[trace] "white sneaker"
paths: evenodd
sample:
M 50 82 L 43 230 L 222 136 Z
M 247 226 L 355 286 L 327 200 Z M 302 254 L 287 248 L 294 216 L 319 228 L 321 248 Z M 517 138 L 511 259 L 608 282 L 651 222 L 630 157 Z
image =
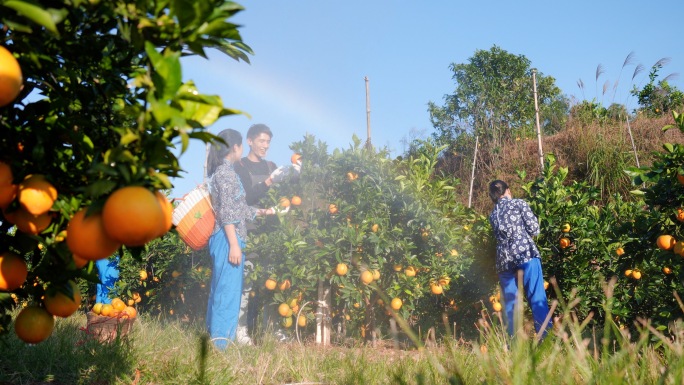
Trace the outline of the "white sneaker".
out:
M 253 343 L 250 337 L 247 332 L 247 328 L 245 327 L 241 327 L 239 326 L 236 331 L 236 337 L 235 342 L 240 345 L 249 345 L 249 346 L 253 345 Z

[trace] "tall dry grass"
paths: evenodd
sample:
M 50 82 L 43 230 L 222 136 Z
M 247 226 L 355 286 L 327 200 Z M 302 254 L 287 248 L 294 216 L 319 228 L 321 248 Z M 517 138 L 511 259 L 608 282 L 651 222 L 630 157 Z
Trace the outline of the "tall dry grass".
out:
M 201 324 L 172 322 L 142 315 L 127 338 L 104 344 L 89 338 L 81 329 L 85 324 L 84 314 L 58 320 L 54 334 L 46 341 L 34 346 L 24 344 L 11 334 L 0 341 L 0 385 L 58 385 L 75 384 L 106 385 L 199 384 L 552 384 L 684 384 L 684 331 L 680 321 L 672 323 L 668 338 L 643 320 L 629 333 L 608 320 L 603 326 L 579 321 L 573 315 L 573 307 L 579 299 L 559 305 L 561 317 L 555 321 L 552 332 L 540 344 L 528 329 L 521 327 L 514 339 L 507 336 L 498 314 L 485 314 L 479 324 L 480 336 L 476 341 L 457 340 L 448 336 L 422 349 L 394 349 L 389 341 L 376 347 L 367 345 L 322 347 L 309 343 L 281 343 L 266 337 L 256 346 L 231 346 L 222 352 L 208 344 Z M 613 282 L 607 285 L 605 307 L 609 312 Z
M 616 194 L 627 196 L 634 187 L 623 169 L 637 165 L 629 136 L 626 122 L 584 124 L 578 121 L 571 120 L 564 131 L 542 138 L 542 147 L 545 154 L 552 153 L 556 156 L 558 165 L 569 169 L 568 181 L 585 181 L 598 188 L 604 201 Z M 504 146 L 496 156 L 501 162 L 492 162 L 491 150 L 484 147 L 479 148 L 474 183 L 473 208 L 483 215 L 491 210 L 492 205 L 487 193 L 488 183 L 496 178 L 511 182 L 514 195 L 521 193 L 516 184 L 519 170 L 524 170 L 529 179 L 535 177 L 541 169 L 538 152 L 538 143 L 536 138 L 524 138 L 519 140 L 512 140 Z M 638 118 L 630 124 L 640 166 L 649 166 L 653 160 L 653 152 L 661 150 L 664 142 L 684 142 L 684 135 L 676 130 L 662 131 L 663 126 L 674 123 L 671 115 L 658 118 Z M 461 203 L 467 206 L 473 159 L 453 158 L 449 168 L 462 183 L 456 187 Z

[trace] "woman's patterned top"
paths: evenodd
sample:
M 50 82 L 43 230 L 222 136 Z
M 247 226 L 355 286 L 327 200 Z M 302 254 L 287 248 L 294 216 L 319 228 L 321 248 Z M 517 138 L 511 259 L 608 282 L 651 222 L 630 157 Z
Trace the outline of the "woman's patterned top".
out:
M 229 224 L 235 224 L 237 234 L 239 238 L 246 242 L 247 238 L 246 221 L 255 219 L 257 208 L 248 206 L 245 199 L 245 191 L 239 177 L 235 171 L 232 163 L 225 159 L 222 164 L 217 167 L 211 178 L 210 185 L 210 193 L 216 220 L 214 230 L 215 233 Z
M 540 258 L 540 254 L 532 237 L 539 235 L 539 226 L 537 217 L 533 214 L 528 204 L 523 199 L 513 199 L 502 197 L 497 203 L 489 217 L 497 243 L 496 269 L 498 273 L 513 269 L 535 258 Z

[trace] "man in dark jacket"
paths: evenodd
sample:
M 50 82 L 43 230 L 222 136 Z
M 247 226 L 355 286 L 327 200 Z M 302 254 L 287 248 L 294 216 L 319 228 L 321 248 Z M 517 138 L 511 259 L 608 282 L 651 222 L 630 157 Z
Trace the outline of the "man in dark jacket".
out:
M 249 147 L 249 153 L 238 162 L 234 163 L 234 168 L 242 183 L 246 193 L 246 201 L 249 206 L 256 206 L 266 196 L 271 186 L 280 182 L 286 177 L 293 168 L 289 166 L 276 167 L 275 162 L 265 160 L 273 134 L 268 126 L 264 124 L 255 124 L 248 129 L 246 140 Z M 248 324 L 254 326 L 257 310 L 252 306 L 248 306 L 248 300 L 251 287 L 246 286 L 242 296 L 241 311 L 245 315 L 239 318 L 238 327 L 238 334 L 246 333 Z M 267 306 L 264 310 L 264 325 L 268 327 L 268 323 L 273 322 L 275 329 L 276 338 L 282 340 L 286 338 L 275 322 L 274 310 Z M 252 231 L 256 229 L 253 224 L 248 224 L 248 230 Z M 252 265 L 248 260 L 245 265 Z

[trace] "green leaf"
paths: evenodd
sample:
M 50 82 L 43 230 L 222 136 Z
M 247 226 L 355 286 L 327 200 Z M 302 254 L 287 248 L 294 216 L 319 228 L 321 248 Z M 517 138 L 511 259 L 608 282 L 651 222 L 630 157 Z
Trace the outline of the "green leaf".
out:
M 665 149 L 666 150 L 671 153 L 674 152 L 674 146 L 670 143 L 664 143 L 663 146 Z
M 59 35 L 56 24 L 61 22 L 66 17 L 69 12 L 65 9 L 61 9 L 59 10 L 50 8 L 46 10 L 35 5 L 21 1 L 11 0 L 5 2 L 3 5 L 14 10 L 21 15 L 44 27 L 55 35 Z

